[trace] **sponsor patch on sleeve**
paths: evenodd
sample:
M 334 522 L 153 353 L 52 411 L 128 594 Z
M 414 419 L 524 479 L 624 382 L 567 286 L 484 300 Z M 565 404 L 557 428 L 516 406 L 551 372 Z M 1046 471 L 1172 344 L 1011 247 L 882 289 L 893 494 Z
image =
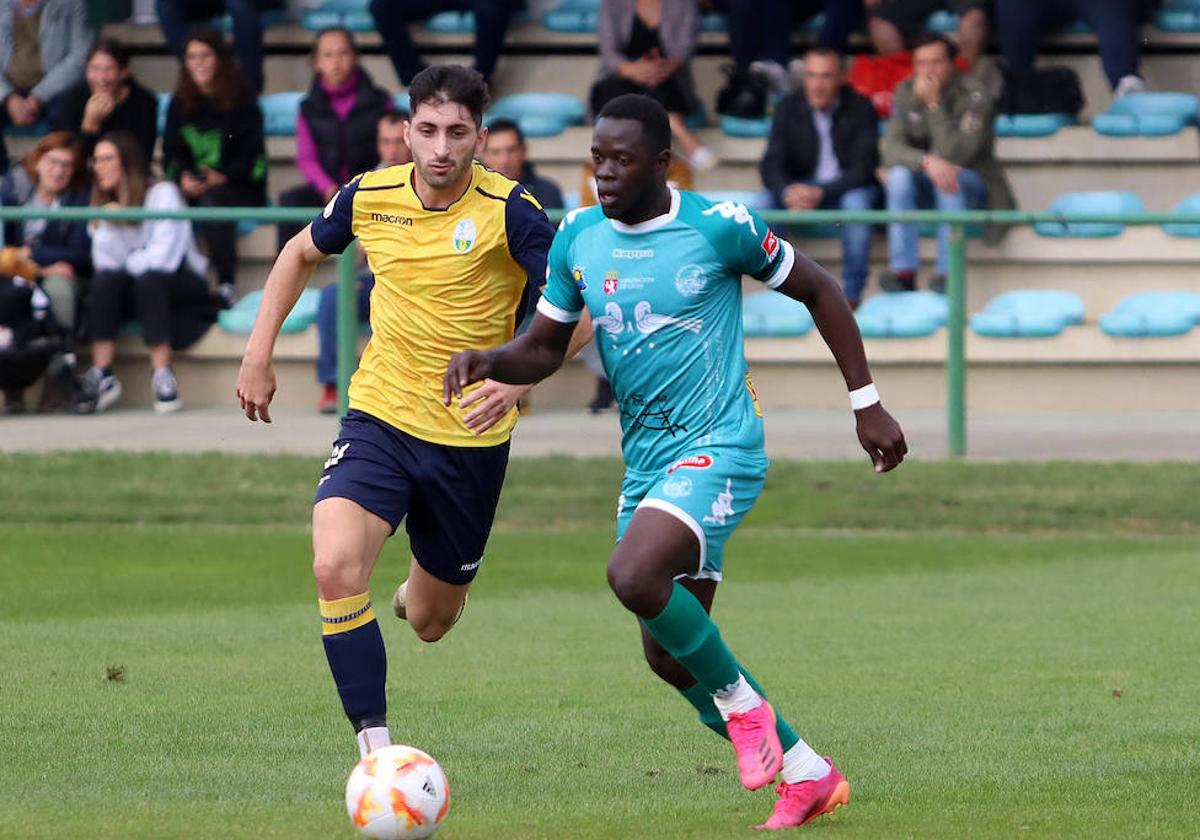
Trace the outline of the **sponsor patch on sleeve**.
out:
M 772 230 L 768 228 L 766 235 L 762 241 L 761 246 L 769 259 L 774 259 L 779 249 L 779 243 L 778 239 Z

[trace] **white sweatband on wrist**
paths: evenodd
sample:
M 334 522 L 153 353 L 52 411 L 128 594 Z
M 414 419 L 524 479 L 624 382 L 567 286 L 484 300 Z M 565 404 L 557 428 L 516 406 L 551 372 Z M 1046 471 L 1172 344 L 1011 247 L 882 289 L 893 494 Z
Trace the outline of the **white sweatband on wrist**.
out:
M 867 385 L 849 392 L 850 401 L 853 410 L 858 411 L 869 407 L 880 402 L 880 397 L 876 387 L 872 382 Z

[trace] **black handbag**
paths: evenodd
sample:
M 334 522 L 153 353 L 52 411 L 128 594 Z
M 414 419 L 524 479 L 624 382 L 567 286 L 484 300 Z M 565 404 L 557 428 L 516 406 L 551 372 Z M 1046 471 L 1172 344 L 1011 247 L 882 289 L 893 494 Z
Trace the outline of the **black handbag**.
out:
M 724 65 L 721 70 L 727 75 L 727 82 L 718 92 L 716 102 L 716 113 L 729 116 L 750 119 L 761 119 L 767 115 L 768 82 L 759 74 L 754 74 L 733 65 Z
M 1079 78 L 1073 69 L 1065 67 L 1048 67 L 1021 71 L 1005 70 L 1003 91 L 996 108 L 1000 113 L 1019 114 L 1062 113 L 1076 115 L 1083 109 L 1085 103 Z

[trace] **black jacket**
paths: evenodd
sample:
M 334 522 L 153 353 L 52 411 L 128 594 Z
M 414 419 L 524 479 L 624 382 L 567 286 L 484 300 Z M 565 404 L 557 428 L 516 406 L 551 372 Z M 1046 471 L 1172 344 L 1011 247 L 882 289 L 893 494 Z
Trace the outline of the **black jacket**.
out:
M 546 209 L 562 209 L 565 204 L 559 187 L 554 181 L 536 174 L 533 164 L 527 161 L 524 166 L 519 183 Z
M 24 236 L 24 222 L 13 220 L 4 223 L 4 244 L 11 246 L 29 246 L 31 250 L 31 259 L 39 265 L 44 266 L 59 262 L 70 263 L 79 277 L 91 274 L 91 240 L 86 221 L 50 220 L 38 236 L 31 238 Z M 22 206 L 29 199 L 31 182 L 23 170 L 16 166 L 0 184 L 0 206 Z M 68 190 L 59 196 L 61 206 L 85 206 L 90 202 L 87 194 L 75 193 Z
M 51 107 L 49 116 L 52 128 L 78 134 L 84 146 L 85 154 L 90 157 L 100 136 L 111 131 L 122 130 L 131 133 L 140 143 L 148 161 L 153 160 L 157 135 L 157 101 L 155 95 L 131 78 L 129 94 L 125 100 L 117 105 L 109 116 L 103 121 L 99 134 L 84 133 L 81 127 L 86 104 L 91 95 L 91 91 L 85 82 L 67 91 Z
M 760 169 L 763 182 L 781 207 L 783 190 L 791 184 L 810 180 L 815 172 L 818 158 L 819 140 L 811 109 L 801 90 L 784 97 L 776 109 L 770 138 Z M 832 129 L 833 146 L 842 170 L 841 176 L 834 182 L 823 186 L 827 199 L 837 199 L 848 190 L 876 184 L 875 172 L 879 161 L 879 134 L 876 113 L 870 101 L 848 86 L 842 86 L 834 105 Z
M 306 123 L 316 146 L 321 167 L 333 182 L 343 182 L 343 165 L 350 176 L 373 169 L 378 163 L 376 137 L 378 120 L 385 112 L 394 109 L 391 97 L 375 85 L 366 70 L 359 66 L 354 105 L 344 121 L 338 119 L 318 77 L 314 77 L 307 96 L 300 103 L 300 113 Z
M 267 165 L 262 114 L 255 97 L 246 89 L 233 109 L 218 110 L 210 99 L 202 98 L 195 109 L 188 110 L 177 96 L 172 99 L 163 136 L 163 167 L 167 177 L 178 182 L 184 172 L 198 173 L 204 164 L 226 176 L 231 187 L 249 190 L 262 203 L 265 199 Z

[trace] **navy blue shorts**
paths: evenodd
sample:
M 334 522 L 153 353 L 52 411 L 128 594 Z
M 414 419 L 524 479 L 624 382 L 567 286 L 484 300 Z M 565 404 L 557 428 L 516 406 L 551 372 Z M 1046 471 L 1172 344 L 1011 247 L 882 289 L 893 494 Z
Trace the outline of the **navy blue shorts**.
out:
M 509 443 L 488 447 L 453 447 L 428 442 L 408 434 L 364 412 L 352 410 L 341 420 L 341 430 L 319 481 L 315 502 L 330 498 L 348 498 L 389 523 L 394 533 L 404 519 L 414 558 L 426 572 L 445 582 L 458 585 L 472 582 L 480 566 L 502 487 L 509 454 Z

